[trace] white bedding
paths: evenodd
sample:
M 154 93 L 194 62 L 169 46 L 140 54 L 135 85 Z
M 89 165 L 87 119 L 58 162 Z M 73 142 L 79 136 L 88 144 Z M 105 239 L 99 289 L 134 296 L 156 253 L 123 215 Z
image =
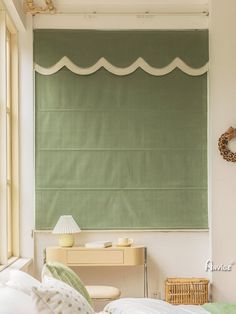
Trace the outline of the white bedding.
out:
M 136 298 L 125 298 L 123 299 L 115 300 L 106 305 L 102 313 L 117 314 L 211 314 L 205 310 L 200 306 L 188 305 L 183 305 L 175 306 L 163 301 L 154 299 Z

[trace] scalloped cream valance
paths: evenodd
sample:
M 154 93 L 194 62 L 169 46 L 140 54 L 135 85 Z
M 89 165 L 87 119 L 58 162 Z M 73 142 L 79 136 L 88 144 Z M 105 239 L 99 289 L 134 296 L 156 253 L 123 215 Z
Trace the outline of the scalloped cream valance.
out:
M 164 67 L 160 68 L 156 68 L 149 65 L 144 59 L 140 57 L 133 63 L 129 66 L 125 67 L 118 67 L 112 64 L 102 57 L 94 65 L 87 67 L 80 67 L 73 63 L 68 57 L 64 56 L 63 58 L 54 65 L 48 68 L 35 64 L 35 70 L 39 73 L 43 75 L 50 75 L 58 72 L 61 68 L 65 67 L 75 74 L 82 75 L 89 75 L 94 73 L 102 68 L 115 75 L 122 76 L 132 74 L 136 69 L 140 68 L 147 73 L 154 76 L 162 76 L 168 74 L 177 68 L 187 74 L 191 76 L 198 76 L 203 74 L 208 71 L 208 62 L 203 66 L 199 68 L 194 68 L 189 66 L 179 58 L 175 58 L 171 63 Z

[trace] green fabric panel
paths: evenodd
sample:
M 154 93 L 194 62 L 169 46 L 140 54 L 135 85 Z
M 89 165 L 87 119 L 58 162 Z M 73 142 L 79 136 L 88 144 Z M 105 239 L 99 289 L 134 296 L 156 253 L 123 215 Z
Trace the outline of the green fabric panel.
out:
M 65 68 L 51 76 L 36 75 L 36 229 L 52 229 L 61 214 L 72 214 L 82 229 L 106 229 L 207 228 L 207 108 L 207 76 L 191 77 L 177 70 L 163 77 L 151 76 L 140 70 L 131 75 L 123 77 L 115 76 L 102 69 L 90 76 L 77 76 Z
M 203 305 L 203 308 L 210 312 L 212 314 L 235 314 L 236 312 L 236 303 L 210 303 Z
M 188 189 L 137 189 L 132 190 L 118 189 L 113 190 L 95 189 L 94 190 L 88 189 L 58 189 L 50 190 L 38 190 L 36 194 L 37 203 L 36 214 L 37 229 L 52 229 L 61 215 L 70 214 L 74 217 L 82 229 L 176 229 L 207 228 L 207 212 L 205 208 L 207 201 L 207 193 L 205 189 L 194 190 Z
M 83 295 L 86 300 L 93 306 L 92 301 L 86 288 L 84 284 L 79 277 L 72 269 L 61 263 L 57 262 L 48 262 L 43 266 L 42 273 L 42 277 L 47 276 L 49 276 L 62 281 L 69 285 L 79 292 L 79 293 Z
M 206 75 L 198 77 L 193 77 L 183 74 L 180 70 L 176 70 L 169 74 L 162 77 L 153 77 L 138 69 L 135 74 L 123 77 L 115 76 L 103 69 L 90 76 L 80 76 L 72 73 L 66 68 L 53 75 L 49 76 L 36 75 L 36 92 L 37 110 L 40 114 L 37 118 L 37 125 L 43 123 L 43 128 L 39 129 L 40 148 L 69 148 L 73 147 L 90 148 L 136 148 L 162 147 L 167 148 L 192 148 L 201 149 L 206 141 L 206 122 L 207 112 L 206 107 L 207 99 L 206 88 L 207 84 Z M 47 137 L 43 136 L 46 132 L 49 136 L 47 144 Z M 60 128 L 63 121 L 64 128 Z M 96 136 L 90 136 L 96 132 Z M 174 135 L 178 132 L 178 136 Z
M 125 31 L 71 30 L 34 30 L 34 59 L 37 64 L 45 67 L 49 67 L 59 61 L 64 56 L 68 56 L 76 65 L 87 67 L 93 65 L 99 58 L 104 57 L 113 64 L 121 67 L 125 67 L 129 65 L 139 57 L 143 57 L 151 66 L 162 67 L 168 64 L 178 57 L 191 66 L 196 67 L 202 67 L 208 60 L 208 30 L 166 31 L 147 31 L 143 30 L 135 31 Z
M 38 153 L 39 163 L 36 174 L 37 180 L 37 189 L 41 188 L 46 189 L 51 187 L 60 189 L 65 187 L 74 189 L 113 188 L 119 189 L 122 188 L 141 188 L 172 189 L 182 189 L 189 187 L 192 189 L 198 189 L 207 186 L 206 177 L 202 165 L 207 162 L 204 151 L 195 150 L 197 151 L 175 150 L 159 150 L 131 151 L 127 150 L 121 151 L 110 151 L 102 150 L 62 151 L 43 151 Z M 199 169 L 193 174 L 191 169 Z M 173 166 L 178 164 L 178 168 Z M 170 172 L 170 167 L 174 170 Z M 57 172 L 60 168 L 60 173 Z

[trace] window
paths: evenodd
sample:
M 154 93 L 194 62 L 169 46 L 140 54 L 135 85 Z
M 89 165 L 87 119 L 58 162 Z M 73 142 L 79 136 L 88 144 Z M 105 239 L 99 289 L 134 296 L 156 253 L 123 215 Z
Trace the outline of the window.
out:
M 19 256 L 19 195 L 18 172 L 18 61 L 17 38 L 17 33 L 13 25 L 5 11 L 1 11 L 0 16 L 0 59 L 1 63 L 0 74 L 0 131 L 0 147 L 1 151 L 0 160 L 0 265 L 5 266 Z

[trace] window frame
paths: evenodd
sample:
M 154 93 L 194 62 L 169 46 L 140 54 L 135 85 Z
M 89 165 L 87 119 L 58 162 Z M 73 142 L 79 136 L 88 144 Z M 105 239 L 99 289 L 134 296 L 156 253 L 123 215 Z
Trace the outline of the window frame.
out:
M 19 257 L 19 141 L 18 102 L 18 35 L 14 25 L 4 9 L 0 10 L 0 48 L 0 62 L 3 65 L 0 69 L 0 147 L 1 151 L 0 160 L 0 270 L 9 265 Z M 8 223 L 9 217 L 11 221 Z M 11 242 L 9 246 L 9 241 Z

